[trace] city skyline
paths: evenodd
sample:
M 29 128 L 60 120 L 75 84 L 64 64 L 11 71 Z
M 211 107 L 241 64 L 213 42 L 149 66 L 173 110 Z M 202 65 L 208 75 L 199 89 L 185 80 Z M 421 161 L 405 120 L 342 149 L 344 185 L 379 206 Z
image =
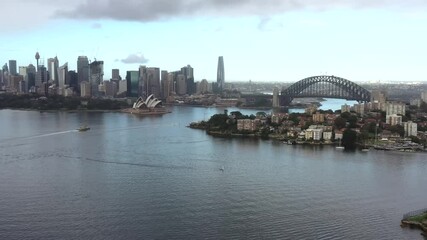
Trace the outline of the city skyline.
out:
M 30 2 L 26 0 L 7 1 L 2 6 L 4 14 L 0 18 L 5 25 L 0 33 L 0 65 L 17 60 L 17 70 L 20 66 L 37 65 L 33 54 L 38 51 L 47 68 L 49 59 L 57 56 L 61 65 L 67 62 L 69 70 L 77 70 L 77 57 L 86 55 L 90 61 L 97 59 L 104 61 L 105 79 L 111 79 L 111 69 L 120 69 L 123 79 L 125 71 L 136 70 L 142 65 L 168 70 L 178 69 L 188 64 L 197 69 L 195 81 L 206 79 L 212 83 L 217 77 L 217 56 L 224 56 L 227 60 L 227 81 L 264 81 L 295 82 L 309 76 L 320 75 L 336 75 L 356 82 L 369 81 L 426 81 L 424 57 L 427 53 L 427 35 L 423 29 L 427 22 L 427 3 L 418 0 L 377 2 L 352 0 L 340 3 L 333 1 L 300 1 L 297 5 L 289 1 L 270 0 L 262 4 L 248 0 L 226 3 L 219 1 L 177 1 L 166 6 L 151 0 L 120 3 L 116 0 L 104 1 L 54 1 L 38 0 Z

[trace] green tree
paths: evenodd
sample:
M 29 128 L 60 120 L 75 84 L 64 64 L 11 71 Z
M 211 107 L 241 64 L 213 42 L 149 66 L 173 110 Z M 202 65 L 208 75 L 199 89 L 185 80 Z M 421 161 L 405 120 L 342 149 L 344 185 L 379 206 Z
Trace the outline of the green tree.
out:
M 341 141 L 342 146 L 346 149 L 354 149 L 356 148 L 357 136 L 357 132 L 354 131 L 350 129 L 346 129 L 343 133 L 343 137 Z
M 404 127 L 400 125 L 393 125 L 395 126 L 390 126 L 389 129 L 392 133 L 397 133 L 402 137 L 404 136 L 405 130 L 404 132 Z
M 334 122 L 334 126 L 338 129 L 342 129 L 342 128 L 346 127 L 346 121 L 345 119 L 341 117 L 337 117 Z

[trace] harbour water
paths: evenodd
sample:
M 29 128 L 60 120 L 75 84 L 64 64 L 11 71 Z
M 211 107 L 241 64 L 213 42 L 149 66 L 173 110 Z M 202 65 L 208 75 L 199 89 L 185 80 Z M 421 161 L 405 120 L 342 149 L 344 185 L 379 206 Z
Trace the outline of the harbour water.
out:
M 423 239 L 417 230 L 401 229 L 399 225 L 403 213 L 426 207 L 427 155 L 420 153 L 403 153 L 376 151 L 362 152 L 343 152 L 327 146 L 291 146 L 279 142 L 245 139 L 228 139 L 214 138 L 201 131 L 187 128 L 188 123 L 208 118 L 222 108 L 172 107 L 172 113 L 161 116 L 148 116 L 142 117 L 120 113 L 78 113 L 1 110 L 0 118 L 0 239 L 269 239 Z M 92 128 L 86 132 L 75 131 L 84 121 Z M 257 110 L 243 110 L 246 115 Z

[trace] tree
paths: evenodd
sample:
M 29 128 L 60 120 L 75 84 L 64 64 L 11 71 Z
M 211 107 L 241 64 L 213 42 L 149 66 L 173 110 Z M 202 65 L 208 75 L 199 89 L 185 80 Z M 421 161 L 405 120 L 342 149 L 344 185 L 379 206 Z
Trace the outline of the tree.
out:
M 354 149 L 356 148 L 357 134 L 356 132 L 350 129 L 346 129 L 343 133 L 343 137 L 341 141 L 341 145 L 346 149 Z
M 389 129 L 392 133 L 397 133 L 402 137 L 404 136 L 405 130 L 404 132 L 404 127 L 400 125 L 392 125 L 394 126 L 390 126 Z
M 342 128 L 346 127 L 346 121 L 345 119 L 341 117 L 337 117 L 334 122 L 334 126 L 338 129 L 342 129 Z
M 351 128 L 356 128 L 357 126 L 358 119 L 357 116 L 353 115 L 351 115 L 348 119 L 350 129 Z

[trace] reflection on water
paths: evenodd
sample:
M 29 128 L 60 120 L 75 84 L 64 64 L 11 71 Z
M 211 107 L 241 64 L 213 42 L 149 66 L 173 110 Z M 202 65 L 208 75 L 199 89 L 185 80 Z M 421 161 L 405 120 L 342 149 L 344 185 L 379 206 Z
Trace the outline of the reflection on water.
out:
M 292 146 L 277 142 L 248 139 L 231 139 L 213 138 L 202 131 L 187 128 L 188 123 L 206 118 L 216 113 L 222 113 L 224 109 L 210 108 L 173 107 L 173 113 L 161 116 L 143 117 L 118 113 L 47 113 L 4 110 L 0 112 L 1 133 L 0 138 L 0 239 L 7 239 L 56 239 L 67 238 L 98 239 L 234 239 L 421 239 L 418 231 L 399 228 L 399 222 L 403 213 L 425 207 L 427 194 L 423 189 L 426 181 L 427 163 L 425 155 L 417 153 L 397 153 L 376 151 L 347 153 L 325 146 Z M 75 131 L 85 120 L 92 129 L 86 132 Z M 257 113 L 257 110 L 241 110 L 245 114 Z

